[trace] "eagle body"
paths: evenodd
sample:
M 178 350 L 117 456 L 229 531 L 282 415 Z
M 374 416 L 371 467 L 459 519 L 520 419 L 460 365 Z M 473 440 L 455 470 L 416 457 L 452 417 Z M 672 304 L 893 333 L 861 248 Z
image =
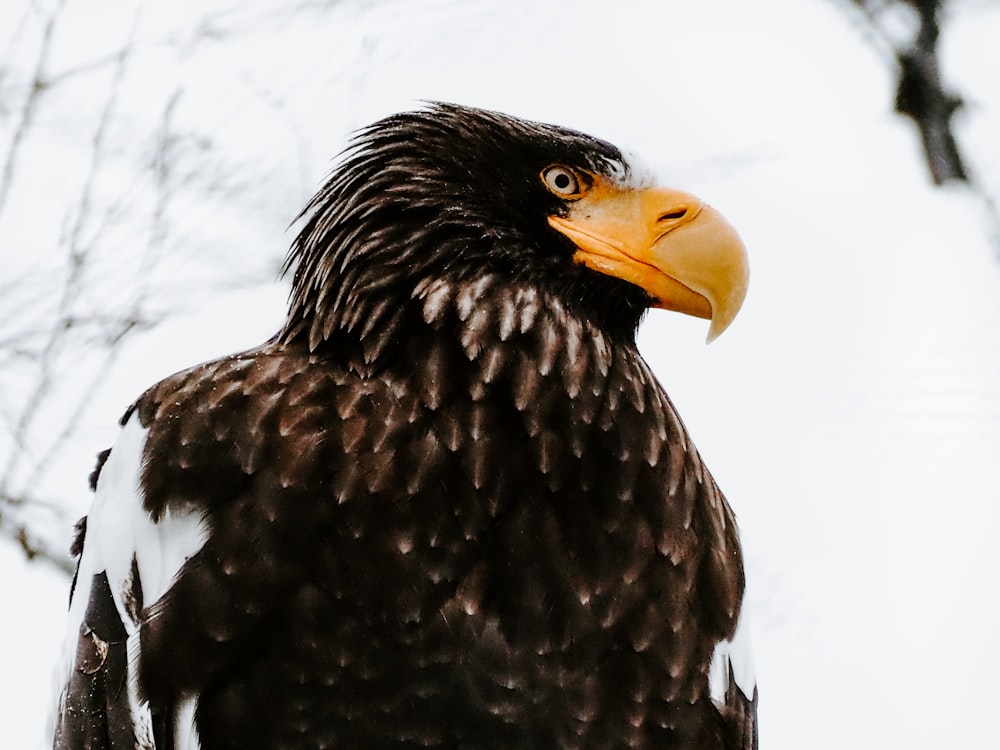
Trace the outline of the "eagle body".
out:
M 735 520 L 666 395 L 635 348 L 634 328 L 650 300 L 647 290 L 573 260 L 575 249 L 544 217 L 564 216 L 536 175 L 553 162 L 623 181 L 624 160 L 613 147 L 580 134 L 448 104 L 372 125 L 314 201 L 291 256 L 296 268 L 289 319 L 281 333 L 261 347 L 180 372 L 149 389 L 125 414 L 121 437 L 98 473 L 72 600 L 55 748 L 79 748 L 747 748 L 756 747 L 756 692 L 740 625 L 744 579 Z

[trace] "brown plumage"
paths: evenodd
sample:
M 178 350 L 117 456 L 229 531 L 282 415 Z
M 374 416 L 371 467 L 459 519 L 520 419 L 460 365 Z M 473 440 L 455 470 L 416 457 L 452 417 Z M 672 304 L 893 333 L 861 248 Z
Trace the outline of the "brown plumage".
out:
M 754 748 L 756 690 L 739 684 L 726 660 L 725 696 L 709 694 L 709 670 L 718 643 L 734 638 L 741 610 L 743 572 L 734 516 L 695 450 L 670 401 L 636 350 L 634 332 L 650 292 L 574 261 L 574 247 L 544 220 L 566 212 L 536 176 L 552 162 L 625 181 L 629 170 L 617 149 L 587 136 L 475 110 L 441 105 L 378 123 L 367 130 L 312 205 L 289 262 L 296 267 L 289 321 L 277 338 L 256 349 L 175 374 L 147 391 L 122 421 L 142 434 L 138 495 L 129 505 L 158 540 L 150 550 L 140 530 L 129 569 L 88 562 L 88 546 L 113 543 L 87 534 L 81 566 L 90 599 L 57 730 L 56 747 L 133 747 L 149 735 L 159 748 L 186 747 L 194 728 L 201 748 Z M 160 554 L 172 581 L 146 591 L 143 576 L 145 554 Z M 198 537 L 177 556 L 163 531 L 195 518 Z M 108 517 L 117 469 L 105 468 L 94 511 Z M 88 643 L 105 643 L 109 657 L 96 660 Z M 135 652 L 134 672 L 122 673 L 126 649 Z M 128 706 L 107 698 L 131 690 Z

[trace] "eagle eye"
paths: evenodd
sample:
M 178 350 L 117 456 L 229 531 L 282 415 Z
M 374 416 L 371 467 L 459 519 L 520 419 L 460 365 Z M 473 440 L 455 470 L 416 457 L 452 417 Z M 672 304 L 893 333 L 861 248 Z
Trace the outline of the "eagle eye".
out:
M 560 165 L 554 165 L 546 168 L 541 174 L 542 180 L 549 191 L 563 198 L 578 197 L 582 192 L 582 180 L 574 169 Z

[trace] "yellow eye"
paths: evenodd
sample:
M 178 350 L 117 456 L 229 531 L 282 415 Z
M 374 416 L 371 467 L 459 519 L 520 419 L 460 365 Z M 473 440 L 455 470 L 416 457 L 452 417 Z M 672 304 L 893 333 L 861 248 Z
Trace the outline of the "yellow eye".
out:
M 581 194 L 581 181 L 576 172 L 567 167 L 556 164 L 545 169 L 540 176 L 548 189 L 553 193 L 562 197 L 572 197 Z

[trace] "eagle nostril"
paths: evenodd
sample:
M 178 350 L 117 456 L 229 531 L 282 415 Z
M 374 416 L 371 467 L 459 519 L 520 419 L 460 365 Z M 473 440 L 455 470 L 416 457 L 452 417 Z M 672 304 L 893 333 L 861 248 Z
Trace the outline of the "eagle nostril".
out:
M 658 222 L 667 221 L 678 220 L 682 218 L 686 215 L 688 210 L 687 207 L 682 207 L 666 212 L 659 217 Z

